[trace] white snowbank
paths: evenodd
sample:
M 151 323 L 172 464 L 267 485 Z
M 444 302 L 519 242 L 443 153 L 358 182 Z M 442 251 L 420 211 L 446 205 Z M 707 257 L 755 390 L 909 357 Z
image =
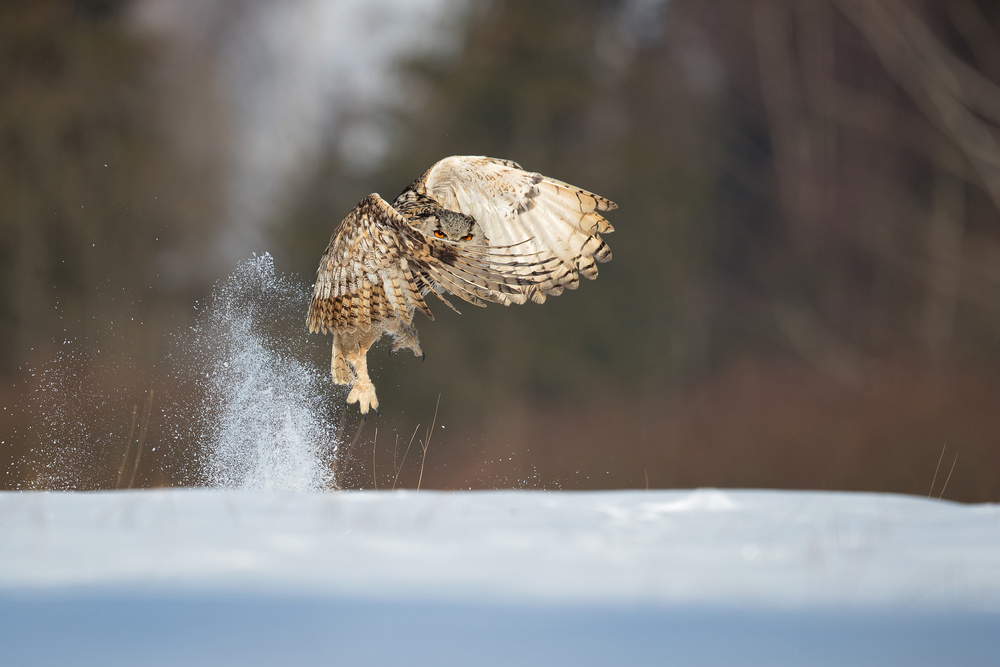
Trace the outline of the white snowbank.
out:
M 971 506 L 896 495 L 768 491 L 486 492 L 353 492 L 298 494 L 178 489 L 103 493 L 0 493 L 0 587 L 100 586 L 121 589 L 173 588 L 300 592 L 402 598 L 495 601 L 694 603 L 778 607 L 880 605 L 1000 610 L 1000 505 Z
M 347 492 L 303 494 L 176 489 L 101 493 L 0 493 L 0 647 L 46 658 L 37 664 L 62 664 L 59 650 L 45 640 L 56 628 L 74 650 L 73 665 L 108 637 L 151 653 L 143 664 L 216 664 L 238 657 L 239 664 L 307 663 L 330 655 L 371 664 L 375 657 L 416 664 L 600 663 L 687 657 L 688 664 L 935 664 L 936 656 L 952 664 L 995 664 L 1000 642 L 1000 505 L 966 505 L 886 494 L 714 490 L 597 492 Z M 411 646 L 422 645 L 432 655 L 414 655 Z

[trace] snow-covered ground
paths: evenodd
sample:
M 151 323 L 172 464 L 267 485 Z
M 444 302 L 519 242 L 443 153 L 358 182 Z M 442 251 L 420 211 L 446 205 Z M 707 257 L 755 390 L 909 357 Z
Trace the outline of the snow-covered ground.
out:
M 1000 505 L 973 506 L 884 494 L 714 490 L 598 492 L 349 492 L 313 493 L 177 489 L 102 493 L 0 493 L 0 665 L 165 664 L 491 664 L 1000 665 Z

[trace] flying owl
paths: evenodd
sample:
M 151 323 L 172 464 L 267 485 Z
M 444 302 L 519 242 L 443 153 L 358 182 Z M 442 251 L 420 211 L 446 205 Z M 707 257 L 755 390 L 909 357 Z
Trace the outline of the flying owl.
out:
M 424 297 L 432 294 L 454 310 L 445 293 L 475 305 L 544 302 L 547 296 L 578 287 L 580 276 L 593 280 L 598 274 L 596 263 L 611 260 L 611 251 L 600 235 L 614 231 L 602 214 L 618 207 L 612 201 L 541 174 L 526 171 L 513 161 L 477 156 L 453 156 L 440 160 L 390 203 L 373 193 L 364 198 L 341 222 L 321 259 L 307 318 L 309 332 L 333 333 L 331 370 L 335 384 L 352 386 L 346 403 L 358 403 L 362 415 L 380 405 L 367 370 L 367 352 L 385 333 L 394 337 L 390 354 L 404 348 L 423 356 L 412 320 L 417 309 L 433 320 Z

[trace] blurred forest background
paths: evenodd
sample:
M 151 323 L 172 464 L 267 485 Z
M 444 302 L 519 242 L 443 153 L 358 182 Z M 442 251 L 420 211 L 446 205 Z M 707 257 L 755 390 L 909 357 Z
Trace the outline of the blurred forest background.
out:
M 56 362 L 90 406 L 84 417 L 105 430 L 103 460 L 79 481 L 79 488 L 113 488 L 134 405 L 144 406 L 149 388 L 177 402 L 176 376 L 161 360 L 172 334 L 191 324 L 214 285 L 252 253 L 270 252 L 279 270 L 310 284 L 329 235 L 349 209 L 370 191 L 390 198 L 437 160 L 452 153 L 500 156 L 616 200 L 611 261 L 598 278 L 541 306 L 435 309 L 437 320 L 417 322 L 427 362 L 371 354 L 383 415 L 364 426 L 353 412 L 344 418 L 339 485 L 356 489 L 393 481 L 392 443 L 431 421 L 439 393 L 442 400 L 422 482 L 424 488 L 774 487 L 928 493 L 939 461 L 935 496 L 954 465 L 945 498 L 1000 502 L 1000 4 L 981 0 L 418 0 L 5 0 L 0 5 L 0 416 L 0 486 L 44 486 L 37 469 L 50 424 L 78 418 L 46 404 L 41 370 Z M 175 485 L 196 444 L 172 439 L 162 411 L 153 409 L 136 485 Z M 327 369 L 329 339 L 315 335 L 309 357 Z M 413 452 L 399 485 L 417 484 Z M 373 426 L 382 445 L 372 471 Z M 302 317 L 273 326 L 303 327 Z

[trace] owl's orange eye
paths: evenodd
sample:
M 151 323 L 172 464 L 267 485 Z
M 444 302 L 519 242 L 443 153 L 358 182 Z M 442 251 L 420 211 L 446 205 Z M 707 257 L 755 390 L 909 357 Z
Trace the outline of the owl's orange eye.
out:
M 473 237 L 472 233 L 469 233 L 461 238 L 462 241 L 471 241 Z
M 445 238 L 445 233 L 440 230 L 435 230 L 434 235 L 438 238 Z

